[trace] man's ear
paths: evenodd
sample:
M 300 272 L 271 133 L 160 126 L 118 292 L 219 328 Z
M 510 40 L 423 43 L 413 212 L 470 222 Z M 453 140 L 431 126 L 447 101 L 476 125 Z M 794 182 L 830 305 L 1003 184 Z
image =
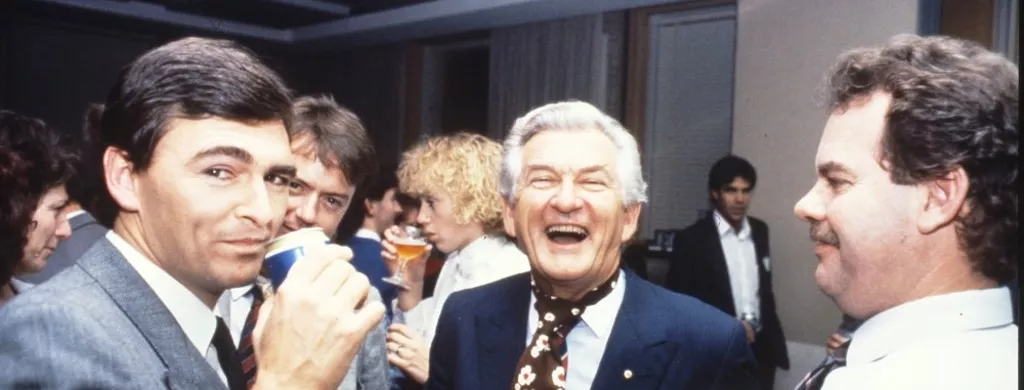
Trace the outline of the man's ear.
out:
M 917 219 L 917 226 L 920 233 L 929 234 L 955 221 L 957 217 L 966 212 L 969 205 L 966 200 L 970 185 L 969 177 L 963 167 L 957 167 L 941 177 L 919 184 L 926 197 Z
M 105 184 L 111 196 L 121 209 L 131 212 L 135 212 L 139 210 L 140 206 L 137 190 L 136 180 L 137 175 L 133 164 L 125 151 L 114 147 L 107 147 L 104 152 L 103 157 L 103 169 Z
M 363 203 L 364 211 L 365 209 L 365 214 L 367 217 L 371 217 L 375 216 L 377 210 L 376 209 L 374 202 L 373 202 L 369 199 L 364 199 Z
M 638 230 L 639 218 L 642 208 L 642 203 L 636 203 L 626 207 L 625 214 L 625 218 L 623 222 L 623 229 L 621 239 L 624 243 L 632 239 Z

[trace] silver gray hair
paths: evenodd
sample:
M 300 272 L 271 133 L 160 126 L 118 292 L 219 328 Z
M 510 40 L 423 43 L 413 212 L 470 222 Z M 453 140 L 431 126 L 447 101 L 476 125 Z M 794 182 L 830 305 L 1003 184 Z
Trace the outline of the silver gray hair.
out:
M 499 187 L 500 194 L 511 204 L 515 204 L 518 194 L 519 177 L 522 170 L 523 146 L 534 136 L 543 131 L 563 131 L 596 129 L 604 134 L 611 140 L 618 150 L 616 166 L 617 178 L 624 204 L 628 206 L 647 202 L 647 184 L 643 178 L 640 155 L 637 142 L 633 135 L 616 120 L 590 104 L 578 101 L 568 101 L 548 104 L 534 109 L 516 120 L 504 142 Z

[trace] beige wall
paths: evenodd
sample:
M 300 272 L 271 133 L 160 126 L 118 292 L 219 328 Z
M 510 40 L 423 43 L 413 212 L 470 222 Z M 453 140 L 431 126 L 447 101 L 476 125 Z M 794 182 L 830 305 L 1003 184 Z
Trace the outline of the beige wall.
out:
M 915 32 L 917 20 L 917 0 L 738 0 L 738 14 L 733 145 L 733 153 L 747 158 L 757 167 L 760 180 L 750 214 L 764 218 L 770 226 L 775 293 L 782 322 L 789 340 L 820 344 L 840 321 L 840 314 L 831 301 L 820 293 L 813 278 L 816 262 L 808 236 L 808 225 L 793 216 L 793 205 L 814 182 L 813 160 L 825 116 L 817 101 L 819 83 L 828 67 L 840 52 L 851 47 L 880 44 L 893 34 Z

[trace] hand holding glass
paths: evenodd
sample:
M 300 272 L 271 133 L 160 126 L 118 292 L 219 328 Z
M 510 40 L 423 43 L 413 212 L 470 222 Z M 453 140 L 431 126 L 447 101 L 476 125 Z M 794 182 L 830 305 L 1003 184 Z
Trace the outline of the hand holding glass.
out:
M 393 243 L 397 252 L 397 256 L 398 266 L 394 275 L 381 279 L 384 281 L 404 289 L 411 288 L 405 282 L 404 271 L 408 262 L 417 260 L 427 251 L 429 247 L 421 229 L 414 226 L 406 226 L 401 229 L 405 236 L 397 238 Z

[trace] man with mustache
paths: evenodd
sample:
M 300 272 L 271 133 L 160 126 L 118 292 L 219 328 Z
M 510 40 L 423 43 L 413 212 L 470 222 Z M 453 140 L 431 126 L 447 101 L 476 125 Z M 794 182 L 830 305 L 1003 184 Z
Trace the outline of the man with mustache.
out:
M 708 176 L 709 199 L 714 208 L 711 213 L 675 235 L 672 248 L 673 257 L 666 280 L 666 288 L 695 297 L 721 310 L 737 319 L 744 327 L 759 368 L 759 381 L 763 390 L 773 390 L 776 368 L 789 369 L 789 363 L 785 337 L 777 314 L 772 284 L 768 226 L 762 220 L 746 215 L 757 183 L 756 169 L 744 158 L 731 155 L 719 159 L 712 167 Z
M 881 47 L 853 49 L 841 55 L 829 74 L 829 115 L 815 158 L 816 183 L 795 206 L 796 215 L 810 223 L 818 264 L 814 275 L 819 287 L 849 316 L 862 322 L 853 334 L 843 359 L 828 358 L 807 376 L 797 389 L 1018 389 L 1018 327 L 1013 324 L 1009 290 L 999 285 L 1015 277 L 1018 259 L 1019 122 L 1017 65 L 973 42 L 953 38 L 897 36 Z
M 108 95 L 100 121 L 104 192 L 98 218 L 112 229 L 65 271 L 0 308 L 0 389 L 246 389 L 228 326 L 213 310 L 223 291 L 252 282 L 261 267 L 268 240 L 277 232 L 285 216 L 288 190 L 296 169 L 289 147 L 291 96 L 281 79 L 248 50 L 231 41 L 187 37 L 147 51 L 123 69 Z M 384 308 L 380 303 L 362 305 L 370 284 L 346 261 L 352 253 L 336 245 L 313 249 L 295 265 L 273 299 L 264 304 L 254 331 L 254 348 L 260 359 L 255 389 L 322 389 L 337 387 L 367 332 L 382 319 Z

